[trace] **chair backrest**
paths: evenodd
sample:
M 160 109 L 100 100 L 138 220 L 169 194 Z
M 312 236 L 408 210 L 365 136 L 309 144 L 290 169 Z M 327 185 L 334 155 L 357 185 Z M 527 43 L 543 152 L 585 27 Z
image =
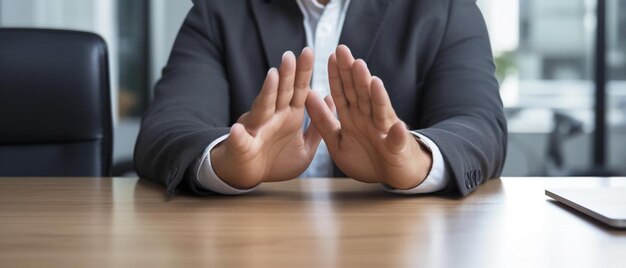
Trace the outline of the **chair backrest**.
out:
M 29 29 L 14 29 L 0 28 L 0 176 L 109 176 L 111 167 L 112 149 L 112 122 L 107 47 L 103 39 L 94 34 L 72 31 Z

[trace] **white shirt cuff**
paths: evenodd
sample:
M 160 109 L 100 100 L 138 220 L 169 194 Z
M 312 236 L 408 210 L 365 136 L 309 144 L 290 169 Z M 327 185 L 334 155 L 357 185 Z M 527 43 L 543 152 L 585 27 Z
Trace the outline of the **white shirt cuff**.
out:
M 198 164 L 197 169 L 196 178 L 198 182 L 202 187 L 206 189 L 220 194 L 229 195 L 239 195 L 247 193 L 253 191 L 258 187 L 253 188 L 244 190 L 235 188 L 229 185 L 222 180 L 218 176 L 213 169 L 210 157 L 210 153 L 213 148 L 228 138 L 230 134 L 227 134 L 213 141 L 205 150 L 201 159 Z
M 401 190 L 395 189 L 387 185 L 384 186 L 386 190 L 393 193 L 410 195 L 411 194 L 423 194 L 436 192 L 444 189 L 448 185 L 449 177 L 445 168 L 445 164 L 441 152 L 436 144 L 426 136 L 413 131 L 410 133 L 427 144 L 432 154 L 433 162 L 429 174 L 421 184 L 414 188 L 406 190 Z

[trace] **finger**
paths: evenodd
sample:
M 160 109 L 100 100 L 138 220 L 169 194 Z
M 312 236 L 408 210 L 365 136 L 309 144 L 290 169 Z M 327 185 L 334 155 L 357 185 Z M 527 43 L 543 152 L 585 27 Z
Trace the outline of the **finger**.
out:
M 299 58 L 298 57 L 297 63 L 293 97 L 291 101 L 291 105 L 295 107 L 304 107 L 304 104 L 307 97 L 310 86 L 314 63 L 314 55 L 312 49 L 306 47 L 302 52 Z
M 296 59 L 294 54 L 290 51 L 283 53 L 282 62 L 279 71 L 280 78 L 279 80 L 278 93 L 276 105 L 276 110 L 280 110 L 288 106 L 291 101 L 293 96 L 294 86 L 294 82 L 296 71 Z
M 412 138 L 405 124 L 401 120 L 393 125 L 390 129 L 386 139 L 387 147 L 393 153 L 400 153 L 404 151 L 407 146 L 409 139 Z
M 337 62 L 336 54 L 334 52 L 329 58 L 328 67 L 328 71 L 329 83 L 332 99 L 334 101 L 340 121 L 346 120 L 349 115 L 349 105 L 346 97 L 343 90 L 343 86 Z
M 343 45 L 339 45 L 336 51 L 337 62 L 339 69 L 343 87 L 344 93 L 352 109 L 357 108 L 357 97 L 351 71 L 353 64 L 355 60 L 347 46 Z
M 371 84 L 371 94 L 372 116 L 375 126 L 381 130 L 386 131 L 398 120 L 386 90 L 382 81 L 377 77 L 373 77 Z
M 242 124 L 236 123 L 231 127 L 230 134 L 227 140 L 229 147 L 235 152 L 239 154 L 244 154 L 251 150 L 253 142 L 253 138 Z
M 371 114 L 371 96 L 370 87 L 372 79 L 371 75 L 366 63 L 360 59 L 355 61 L 353 65 L 352 71 L 358 102 L 358 108 L 361 113 L 362 114 L 369 117 Z
M 250 112 L 247 116 L 246 121 L 250 124 L 248 127 L 258 126 L 270 119 L 275 112 L 276 101 L 279 81 L 279 77 L 278 72 L 275 68 L 271 68 L 268 72 L 260 93 L 254 102 Z M 243 122 L 243 118 L 239 120 Z
M 339 121 L 335 117 L 328 105 L 324 103 L 318 95 L 314 91 L 310 91 L 308 98 L 307 96 L 306 105 L 307 111 L 312 122 L 316 127 L 327 144 L 329 151 L 336 151 L 338 148 L 339 139 L 341 128 Z

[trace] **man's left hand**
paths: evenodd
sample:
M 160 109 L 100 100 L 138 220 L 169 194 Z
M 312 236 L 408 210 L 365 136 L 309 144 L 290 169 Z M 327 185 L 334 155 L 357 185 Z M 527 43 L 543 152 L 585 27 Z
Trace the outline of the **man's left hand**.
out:
M 328 73 L 332 99 L 329 95 L 324 101 L 311 90 L 306 101 L 306 106 L 313 123 L 319 130 L 328 147 L 330 155 L 340 169 L 348 176 L 356 180 L 367 183 L 384 183 L 396 189 L 411 189 L 421 184 L 430 172 L 432 157 L 427 148 L 420 144 L 407 128 L 406 124 L 397 117 L 383 83 L 378 77 L 372 77 L 364 60 L 355 60 L 347 46 L 340 45 L 329 59 L 328 66 Z M 336 118 L 332 109 L 336 109 Z

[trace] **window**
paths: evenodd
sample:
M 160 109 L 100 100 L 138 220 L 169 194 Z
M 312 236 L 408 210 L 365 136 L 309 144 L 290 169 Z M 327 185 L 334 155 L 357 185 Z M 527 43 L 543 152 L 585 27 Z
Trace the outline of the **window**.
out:
M 118 109 L 120 117 L 140 117 L 147 108 L 151 83 L 149 75 L 150 58 L 149 27 L 149 4 L 148 0 L 140 0 L 126 1 L 122 0 L 117 2 L 117 12 L 118 16 L 117 29 L 118 33 L 119 87 L 119 103 Z
M 510 139 L 509 154 L 505 175 L 575 175 L 593 168 L 593 139 L 595 111 L 595 74 L 594 70 L 596 39 L 597 0 L 544 1 L 540 0 L 482 0 L 477 2 L 485 16 L 490 33 L 498 70 L 497 74 L 501 84 L 501 92 L 509 121 Z M 608 138 L 609 150 L 607 155 L 609 167 L 622 174 L 626 172 L 621 163 L 626 159 L 623 127 L 626 123 L 626 46 L 625 42 L 626 34 L 626 2 L 618 0 L 607 0 L 607 57 L 609 74 L 607 104 Z

